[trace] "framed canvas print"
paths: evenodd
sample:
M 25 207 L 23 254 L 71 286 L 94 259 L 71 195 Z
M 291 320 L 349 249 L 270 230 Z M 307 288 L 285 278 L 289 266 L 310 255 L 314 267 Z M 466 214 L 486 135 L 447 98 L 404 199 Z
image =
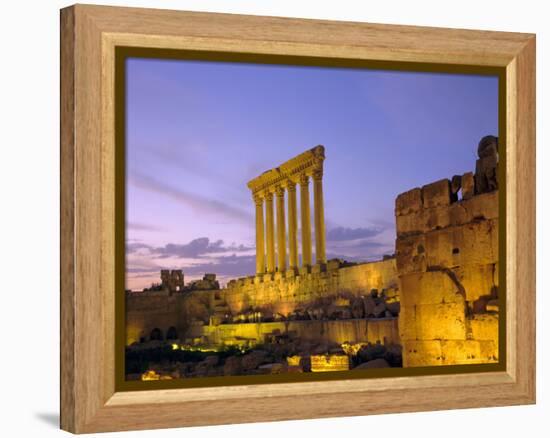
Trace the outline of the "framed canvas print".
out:
M 75 433 L 535 403 L 535 36 L 524 34 L 78 5 L 61 10 L 61 427 Z

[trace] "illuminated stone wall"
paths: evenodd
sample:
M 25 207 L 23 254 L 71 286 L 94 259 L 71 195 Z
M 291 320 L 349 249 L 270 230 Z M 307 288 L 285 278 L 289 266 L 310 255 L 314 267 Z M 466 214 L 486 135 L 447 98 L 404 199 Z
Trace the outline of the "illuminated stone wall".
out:
M 312 355 L 310 359 L 311 361 L 311 371 L 316 372 L 347 371 L 350 369 L 349 358 L 347 355 Z
M 217 333 L 213 339 L 217 342 L 223 338 L 226 331 L 234 330 L 238 326 L 243 326 L 239 330 L 254 332 L 258 329 L 254 323 L 217 325 L 216 318 L 222 318 L 226 315 L 236 316 L 266 309 L 277 317 L 285 318 L 297 310 L 315 306 L 317 301 L 328 298 L 337 305 L 342 296 L 366 297 L 372 289 L 385 292 L 390 301 L 398 301 L 397 277 L 394 258 L 376 262 L 345 266 L 334 260 L 328 262 L 324 271 L 314 267 L 300 275 L 265 275 L 261 277 L 252 277 L 231 281 L 225 289 L 195 291 L 170 294 L 166 291 L 151 291 L 126 293 L 127 329 L 126 341 L 128 345 L 141 340 L 149 340 L 151 332 L 156 328 L 162 331 L 164 337 L 170 327 L 175 327 L 180 339 L 197 338 Z M 354 327 L 357 323 L 353 321 L 342 321 L 341 325 L 334 321 L 328 321 L 335 339 L 350 340 L 346 327 Z M 303 328 L 299 331 L 307 338 L 308 323 L 312 322 L 310 338 L 319 332 L 318 325 L 321 321 L 289 321 Z M 371 336 L 375 336 L 377 328 L 371 328 Z M 284 325 L 283 320 L 275 323 Z M 349 302 L 346 302 L 344 307 L 349 307 Z M 260 326 L 267 327 L 266 322 Z M 362 337 L 353 335 L 357 339 Z
M 291 333 L 300 340 L 319 341 L 340 344 L 347 342 L 352 343 L 365 343 L 369 342 L 374 344 L 378 342 L 385 345 L 399 344 L 399 335 L 397 323 L 397 318 L 385 318 L 381 319 L 366 319 L 319 321 L 287 321 L 259 323 L 225 324 L 204 326 L 201 330 L 196 332 L 197 335 L 201 334 L 207 338 L 207 344 L 230 345 L 246 343 L 251 346 L 265 342 L 268 337 L 275 333 L 280 334 Z
M 289 272 L 284 276 L 277 273 L 245 278 L 229 282 L 227 289 L 223 290 L 223 297 L 232 314 L 238 314 L 250 308 L 270 308 L 274 314 L 288 315 L 298 308 L 304 307 L 320 298 L 339 295 L 347 295 L 358 296 L 367 295 L 372 289 L 385 290 L 390 294 L 397 294 L 397 279 L 395 258 L 381 261 L 347 266 L 342 266 L 336 261 L 329 261 L 326 266 L 326 271 L 315 270 L 319 266 L 314 266 L 311 273 L 302 271 L 300 275 L 295 275 Z
M 170 329 L 175 330 L 178 338 L 184 338 L 188 332 L 197 326 L 201 327 L 200 321 L 208 321 L 213 309 L 212 302 L 217 291 L 202 291 L 179 293 L 171 293 L 167 290 L 154 291 L 134 292 L 126 293 L 126 345 L 142 340 L 149 341 L 151 337 L 151 333 L 156 329 L 160 331 L 163 339 L 165 339 Z
M 164 337 L 170 327 L 177 327 L 179 323 L 176 310 L 178 299 L 173 295 L 171 296 L 168 291 L 156 291 L 152 292 L 142 292 L 130 294 L 126 293 L 126 308 L 128 309 L 126 320 L 126 334 L 127 344 L 137 342 L 141 339 L 149 340 L 152 331 L 155 329 L 161 330 Z
M 400 299 L 399 329 L 403 355 L 403 366 L 416 366 L 494 362 L 498 360 L 498 190 L 474 195 L 474 176 L 470 173 L 451 181 L 445 179 L 399 195 L 396 200 L 396 219 L 397 229 L 396 252 L 396 265 L 399 279 Z M 453 184 L 462 189 L 462 199 L 456 189 Z

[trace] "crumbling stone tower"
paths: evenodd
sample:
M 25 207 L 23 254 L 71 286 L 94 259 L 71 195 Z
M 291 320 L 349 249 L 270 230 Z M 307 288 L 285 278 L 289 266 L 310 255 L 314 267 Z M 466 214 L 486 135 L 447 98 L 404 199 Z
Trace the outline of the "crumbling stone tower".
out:
M 162 288 L 168 290 L 171 294 L 175 292 L 179 292 L 183 290 L 184 284 L 184 276 L 182 270 L 161 270 L 161 282 Z
M 399 329 L 403 352 L 403 367 L 496 362 L 498 358 L 498 283 L 498 264 L 499 260 L 498 229 L 498 139 L 489 135 L 480 141 L 475 176 L 471 173 L 453 177 L 451 181 L 444 179 L 401 194 L 396 198 L 396 263 L 401 295 Z

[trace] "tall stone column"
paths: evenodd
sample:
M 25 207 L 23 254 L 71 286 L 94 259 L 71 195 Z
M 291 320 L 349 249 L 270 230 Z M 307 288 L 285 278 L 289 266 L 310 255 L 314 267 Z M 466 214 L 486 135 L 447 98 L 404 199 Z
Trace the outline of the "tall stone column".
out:
M 274 222 L 273 199 L 273 193 L 268 193 L 265 198 L 266 202 L 266 226 L 267 258 L 267 272 L 271 273 L 275 271 L 275 251 L 274 228 Z
M 278 271 L 282 272 L 286 271 L 286 235 L 285 212 L 285 206 L 284 197 L 285 189 L 279 186 L 276 190 L 276 194 L 277 198 L 276 202 L 277 218 L 277 244 L 278 266 Z
M 256 273 L 261 274 L 265 273 L 265 250 L 264 227 L 264 217 L 263 202 L 263 198 L 257 194 L 254 195 L 254 200 L 256 208 Z
M 289 181 L 287 185 L 288 197 L 288 235 L 289 257 L 289 265 L 291 270 L 295 270 L 298 266 L 297 234 L 297 213 L 296 190 L 296 183 Z
M 311 230 L 309 196 L 309 177 L 303 173 L 300 177 L 300 190 L 301 212 L 302 249 L 302 266 L 311 266 L 312 262 L 312 253 Z
M 326 263 L 326 251 L 325 234 L 324 211 L 323 191 L 322 184 L 323 173 L 322 169 L 316 169 L 313 174 L 314 198 L 314 213 L 315 227 L 316 249 L 316 263 Z

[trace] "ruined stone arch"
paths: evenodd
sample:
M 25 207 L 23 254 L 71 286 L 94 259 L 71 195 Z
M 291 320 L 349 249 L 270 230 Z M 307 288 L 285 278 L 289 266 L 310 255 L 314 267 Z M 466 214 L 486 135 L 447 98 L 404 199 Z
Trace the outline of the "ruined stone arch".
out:
M 163 335 L 162 331 L 158 328 L 154 328 L 151 332 L 150 335 L 150 339 L 151 341 L 155 340 L 159 340 L 162 341 L 163 339 Z
M 170 326 L 172 327 L 169 327 L 166 333 L 166 340 L 173 340 L 178 339 L 178 334 L 177 330 L 174 326 Z

